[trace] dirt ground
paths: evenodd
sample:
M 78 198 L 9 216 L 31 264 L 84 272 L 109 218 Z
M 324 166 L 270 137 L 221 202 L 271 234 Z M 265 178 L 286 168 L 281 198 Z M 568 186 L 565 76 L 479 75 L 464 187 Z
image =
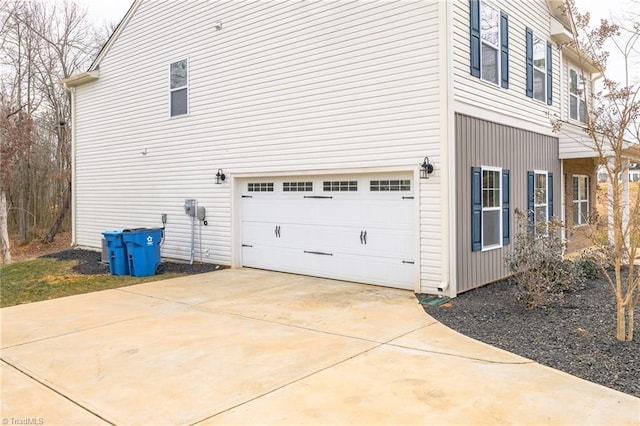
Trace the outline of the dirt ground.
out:
M 22 246 L 17 246 L 17 237 L 10 238 L 11 242 L 11 256 L 12 262 L 22 261 L 36 258 L 45 255 L 58 252 L 70 248 L 71 244 L 71 232 L 67 231 L 58 234 L 52 243 L 48 244 L 43 244 L 40 240 L 35 240 Z M 0 264 L 4 263 L 0 257 Z

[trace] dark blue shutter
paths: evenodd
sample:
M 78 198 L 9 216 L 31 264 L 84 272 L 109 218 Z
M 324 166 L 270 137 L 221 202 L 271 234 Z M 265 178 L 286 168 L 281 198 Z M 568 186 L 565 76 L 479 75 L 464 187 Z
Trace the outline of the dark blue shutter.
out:
M 527 208 L 527 213 L 529 228 L 532 232 L 534 230 L 535 220 L 535 173 L 532 171 L 527 171 L 527 201 L 528 199 Z
M 479 0 L 470 0 L 470 60 L 471 76 L 480 77 L 480 57 L 481 53 L 480 38 L 480 7 Z
M 553 187 L 554 189 L 553 180 L 553 173 L 549 172 L 548 175 L 547 185 L 548 187 L 548 221 L 549 219 L 550 221 L 554 214 L 554 194 Z
M 546 58 L 547 70 L 547 98 L 546 100 L 548 105 L 552 105 L 553 99 L 553 94 L 552 85 L 553 81 L 552 74 L 552 46 L 550 42 L 547 42 L 547 54 Z
M 526 96 L 533 98 L 533 33 L 530 28 L 526 28 Z
M 500 28 L 501 36 L 501 86 L 507 90 L 509 86 L 509 62 L 508 60 L 509 56 L 508 33 L 508 17 L 505 13 L 501 12 Z
M 503 245 L 508 245 L 510 242 L 510 170 L 503 170 L 502 173 L 502 231 Z
M 482 248 L 481 234 L 482 220 L 482 171 L 480 167 L 471 167 L 471 203 L 472 207 L 471 216 L 471 233 L 472 251 L 480 251 Z

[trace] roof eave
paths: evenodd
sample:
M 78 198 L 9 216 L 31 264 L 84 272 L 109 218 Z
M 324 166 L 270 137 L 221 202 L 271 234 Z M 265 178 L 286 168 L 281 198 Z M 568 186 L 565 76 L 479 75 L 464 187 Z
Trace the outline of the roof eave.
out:
M 99 78 L 99 73 L 98 69 L 93 71 L 90 71 L 73 75 L 67 78 L 60 81 L 61 84 L 66 87 L 77 87 L 95 81 Z

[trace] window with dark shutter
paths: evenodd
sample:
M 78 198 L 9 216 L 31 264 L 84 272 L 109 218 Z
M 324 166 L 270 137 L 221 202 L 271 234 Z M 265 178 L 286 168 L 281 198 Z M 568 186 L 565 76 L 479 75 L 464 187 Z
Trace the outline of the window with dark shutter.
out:
M 547 42 L 546 64 L 547 66 L 546 84 L 547 88 L 547 97 L 546 101 L 548 105 L 552 105 L 553 100 L 552 81 L 552 46 L 550 42 Z
M 503 245 L 508 245 L 510 242 L 510 170 L 503 170 L 502 174 L 502 233 Z
M 548 231 L 548 223 L 553 216 L 554 210 L 553 177 L 553 173 L 545 171 L 529 171 L 527 174 L 527 186 L 528 216 L 529 230 L 536 233 L 545 235 Z
M 526 28 L 526 96 L 533 98 L 533 86 L 534 88 L 533 79 L 533 32 L 530 28 Z
M 484 166 L 486 167 L 471 167 L 471 203 L 472 207 L 471 216 L 471 229 L 472 251 L 489 250 L 502 247 L 505 243 L 509 243 L 509 194 L 504 193 L 505 186 L 509 187 L 509 172 L 500 168 Z M 506 214 L 506 224 L 504 220 Z
M 509 64 L 508 19 L 507 15 L 484 0 L 470 0 L 470 74 L 505 88 L 509 87 Z
M 470 38 L 471 76 L 480 77 L 480 11 L 479 0 L 470 0 Z
M 508 16 L 503 12 L 501 12 L 500 30 L 501 46 L 501 87 L 508 89 L 509 85 L 509 54 L 508 31 Z
M 471 215 L 471 233 L 472 251 L 480 251 L 482 248 L 481 232 L 482 222 L 482 169 L 479 167 L 472 167 L 471 172 L 471 204 L 472 208 Z

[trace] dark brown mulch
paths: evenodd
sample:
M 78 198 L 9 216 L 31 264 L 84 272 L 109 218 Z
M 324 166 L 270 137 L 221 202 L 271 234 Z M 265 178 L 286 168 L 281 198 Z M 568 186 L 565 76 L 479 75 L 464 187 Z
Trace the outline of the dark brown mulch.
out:
M 462 294 L 451 300 L 450 304 L 438 307 L 424 306 L 425 311 L 436 319 L 454 330 L 473 338 L 582 378 L 640 398 L 640 316 L 636 308 L 634 341 L 622 343 L 615 338 L 616 319 L 613 293 L 607 282 L 602 279 L 588 281 L 585 288 L 572 293 L 567 293 L 552 306 L 531 310 L 516 300 L 514 285 L 507 280 L 482 287 Z M 420 300 L 424 295 L 417 295 Z
M 101 253 L 82 249 L 68 249 L 55 253 L 47 254 L 40 257 L 62 260 L 78 260 L 78 264 L 71 269 L 76 273 L 86 275 L 92 275 L 109 273 L 109 265 L 101 262 Z M 169 273 L 194 274 L 215 271 L 224 268 L 220 265 L 205 263 L 196 263 L 192 264 L 186 263 L 163 261 L 157 268 L 157 274 Z

